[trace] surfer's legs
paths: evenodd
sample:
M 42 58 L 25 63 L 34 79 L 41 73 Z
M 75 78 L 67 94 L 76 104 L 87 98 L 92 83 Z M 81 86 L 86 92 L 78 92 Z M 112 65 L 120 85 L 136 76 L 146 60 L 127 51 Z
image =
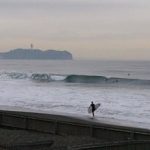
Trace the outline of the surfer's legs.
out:
M 94 118 L 94 111 L 92 111 L 92 114 Z

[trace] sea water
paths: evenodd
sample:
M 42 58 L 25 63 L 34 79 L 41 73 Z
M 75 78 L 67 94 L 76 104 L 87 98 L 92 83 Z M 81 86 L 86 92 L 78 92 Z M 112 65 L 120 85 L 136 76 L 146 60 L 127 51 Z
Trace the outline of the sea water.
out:
M 28 60 L 0 60 L 0 106 L 13 106 L 25 109 L 26 108 L 37 111 L 56 112 L 58 115 L 63 113 L 72 114 L 83 117 L 92 115 L 87 113 L 87 109 L 91 102 L 97 103 L 101 103 L 101 107 L 95 112 L 96 118 L 100 120 L 102 118 L 126 121 L 127 122 L 136 122 L 150 125 L 150 62 L 120 61 L 85 61 L 74 60 L 70 61 L 66 60 L 62 61 Z

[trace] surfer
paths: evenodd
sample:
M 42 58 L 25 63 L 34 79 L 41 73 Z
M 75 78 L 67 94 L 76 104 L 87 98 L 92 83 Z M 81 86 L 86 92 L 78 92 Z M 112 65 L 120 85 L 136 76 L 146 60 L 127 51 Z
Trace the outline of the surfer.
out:
M 91 105 L 92 109 L 92 114 L 94 118 L 95 105 L 92 100 L 90 107 Z

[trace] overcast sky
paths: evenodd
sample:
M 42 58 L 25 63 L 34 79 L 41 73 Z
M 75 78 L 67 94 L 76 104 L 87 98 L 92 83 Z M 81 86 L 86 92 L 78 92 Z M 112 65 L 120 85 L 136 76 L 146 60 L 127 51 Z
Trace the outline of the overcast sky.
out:
M 143 60 L 150 60 L 150 0 L 0 0 L 0 51 L 7 51 L 16 48 L 29 48 L 31 43 L 33 43 L 34 47 L 45 50 L 48 49 L 67 50 L 71 52 L 76 59 L 128 59 L 132 60 L 136 59 Z

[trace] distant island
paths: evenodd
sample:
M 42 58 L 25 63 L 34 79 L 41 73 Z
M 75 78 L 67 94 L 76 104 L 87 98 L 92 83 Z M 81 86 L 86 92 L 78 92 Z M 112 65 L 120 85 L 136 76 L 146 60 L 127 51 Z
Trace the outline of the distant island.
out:
M 45 51 L 38 49 L 25 49 L 20 48 L 12 50 L 11 50 L 7 52 L 1 52 L 0 55 L 0 59 L 36 59 L 51 60 L 51 59 L 54 60 L 72 60 L 73 58 L 72 54 L 67 51 L 63 51 L 51 50 L 45 50 Z

